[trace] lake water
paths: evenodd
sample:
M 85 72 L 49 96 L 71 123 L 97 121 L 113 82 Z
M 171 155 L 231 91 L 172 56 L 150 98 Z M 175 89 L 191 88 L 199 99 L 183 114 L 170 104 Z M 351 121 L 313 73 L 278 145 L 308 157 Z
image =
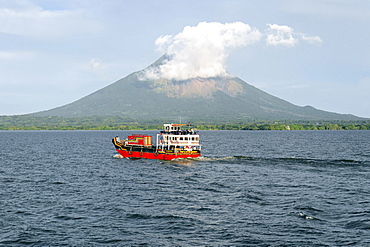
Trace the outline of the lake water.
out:
M 370 246 L 370 131 L 200 131 L 204 151 L 200 159 L 168 162 L 155 160 L 131 160 L 114 158 L 115 151 L 110 139 L 118 134 L 122 139 L 131 133 L 155 134 L 155 131 L 0 131 L 0 246 L 41 246 L 45 245 L 60 246 L 128 246 L 348 246 Z

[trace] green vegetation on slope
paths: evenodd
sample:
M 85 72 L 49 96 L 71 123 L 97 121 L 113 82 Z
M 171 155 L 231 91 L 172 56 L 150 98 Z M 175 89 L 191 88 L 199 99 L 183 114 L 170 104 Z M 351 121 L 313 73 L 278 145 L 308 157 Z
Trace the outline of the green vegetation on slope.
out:
M 136 72 L 87 96 L 69 104 L 45 111 L 34 113 L 33 116 L 45 117 L 49 116 L 72 117 L 80 117 L 99 116 L 104 117 L 117 116 L 141 120 L 160 119 L 164 120 L 168 117 L 189 116 L 196 120 L 221 119 L 242 119 L 247 122 L 253 119 L 280 120 L 290 119 L 295 120 L 308 120 L 319 119 L 332 121 L 337 120 L 362 120 L 361 118 L 347 114 L 340 114 L 319 110 L 309 106 L 300 107 L 264 92 L 236 77 L 222 77 L 203 79 L 194 79 L 182 81 L 156 80 L 139 81 L 140 72 Z

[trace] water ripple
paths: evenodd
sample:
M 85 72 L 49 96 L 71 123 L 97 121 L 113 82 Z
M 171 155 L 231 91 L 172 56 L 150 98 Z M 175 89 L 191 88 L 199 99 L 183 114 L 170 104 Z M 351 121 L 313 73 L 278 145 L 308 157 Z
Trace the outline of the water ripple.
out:
M 135 160 L 112 158 L 115 154 L 110 139 L 120 133 L 113 131 L 37 131 L 21 132 L 2 132 L 0 179 L 0 246 L 136 246 L 140 245 L 149 246 L 342 246 L 347 245 L 370 246 L 369 197 L 370 166 L 369 153 L 370 132 L 322 132 L 206 131 L 201 133 L 204 142 L 202 158 L 171 161 Z M 31 143 L 26 148 L 18 143 Z

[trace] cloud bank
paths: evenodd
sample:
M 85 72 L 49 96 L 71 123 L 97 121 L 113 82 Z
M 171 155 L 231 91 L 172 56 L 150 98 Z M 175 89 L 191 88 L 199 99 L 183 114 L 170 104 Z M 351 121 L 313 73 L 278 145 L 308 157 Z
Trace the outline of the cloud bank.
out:
M 299 33 L 295 33 L 291 27 L 274 24 L 267 24 L 269 27 L 263 35 L 259 30 L 241 22 L 227 23 L 223 24 L 218 22 L 202 22 L 195 26 L 186 26 L 181 33 L 174 36 L 170 35 L 160 36 L 155 42 L 157 49 L 161 52 L 166 53 L 168 59 L 164 60 L 162 64 L 154 67 L 150 67 L 143 71 L 141 79 L 157 79 L 162 78 L 172 80 L 185 80 L 193 78 L 205 78 L 221 76 L 228 76 L 225 66 L 226 60 L 231 51 L 236 48 L 252 44 L 261 40 L 263 36 L 268 36 L 265 40 L 267 45 L 276 46 L 280 45 L 289 46 L 293 46 L 297 44 L 299 40 L 303 40 L 309 43 L 322 43 L 321 38 L 309 36 Z
M 238 22 L 222 24 L 217 22 L 202 22 L 195 26 L 188 26 L 184 28 L 182 32 L 174 36 L 170 35 L 162 36 L 157 39 L 155 43 L 159 51 L 166 53 L 171 59 L 165 61 L 165 63 L 155 68 L 150 68 L 146 70 L 145 77 L 151 79 L 166 78 L 164 79 L 185 80 L 191 78 L 195 78 L 199 77 L 204 78 L 228 75 L 225 66 L 226 59 L 232 49 L 254 43 L 260 40 L 263 35 L 256 29 L 251 27 L 247 24 Z
M 101 24 L 91 19 L 88 14 L 82 10 L 47 10 L 35 5 L 30 1 L 6 1 L 0 3 L 0 33 L 2 33 L 32 37 L 43 39 L 57 39 L 63 37 L 69 37 L 79 35 L 82 33 L 94 33 L 99 32 L 102 28 Z

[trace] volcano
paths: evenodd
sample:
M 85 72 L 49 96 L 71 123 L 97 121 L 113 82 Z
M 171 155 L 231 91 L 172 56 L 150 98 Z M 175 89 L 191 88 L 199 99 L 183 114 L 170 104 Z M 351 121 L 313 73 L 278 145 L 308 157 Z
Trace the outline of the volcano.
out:
M 334 113 L 316 109 L 310 106 L 301 107 L 269 94 L 232 75 L 220 77 L 202 78 L 196 78 L 185 80 L 177 80 L 161 78 L 153 79 L 144 79 L 143 74 L 149 69 L 153 69 L 163 63 L 164 56 L 145 69 L 134 73 L 72 103 L 49 110 L 32 114 L 38 116 L 84 117 L 91 116 L 117 116 L 140 120 L 161 119 L 173 119 L 182 116 L 195 120 L 247 120 L 251 119 L 272 120 L 352 120 L 361 119 L 353 115 Z

